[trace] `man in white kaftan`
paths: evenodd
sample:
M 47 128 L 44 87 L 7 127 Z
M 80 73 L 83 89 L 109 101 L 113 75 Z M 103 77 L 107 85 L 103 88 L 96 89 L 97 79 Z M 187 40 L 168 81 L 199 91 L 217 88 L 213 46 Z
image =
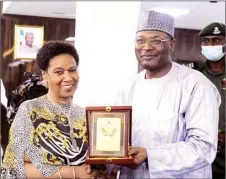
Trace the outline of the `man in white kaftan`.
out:
M 199 72 L 171 61 L 170 55 L 174 48 L 175 39 L 173 38 L 174 34 L 173 18 L 168 15 L 152 11 L 141 13 L 136 40 L 136 55 L 140 64 L 145 70 L 141 71 L 135 78 L 128 82 L 118 96 L 115 105 L 132 105 L 132 149 L 128 152 L 135 157 L 136 166 L 122 166 L 120 174 L 120 178 L 181 178 L 212 178 L 211 164 L 216 157 L 219 113 L 219 107 L 221 100 L 218 90 L 206 77 Z

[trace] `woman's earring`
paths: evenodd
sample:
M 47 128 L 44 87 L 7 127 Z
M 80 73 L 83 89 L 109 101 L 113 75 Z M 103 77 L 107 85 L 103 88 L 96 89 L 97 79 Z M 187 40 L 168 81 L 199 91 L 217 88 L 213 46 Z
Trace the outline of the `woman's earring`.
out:
M 45 79 L 43 82 L 43 84 L 47 89 L 48 87 L 48 83 Z

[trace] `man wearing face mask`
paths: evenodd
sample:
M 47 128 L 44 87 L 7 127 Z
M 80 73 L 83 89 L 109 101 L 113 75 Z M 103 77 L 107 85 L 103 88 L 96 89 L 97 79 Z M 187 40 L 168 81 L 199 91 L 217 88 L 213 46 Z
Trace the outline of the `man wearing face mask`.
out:
M 205 27 L 199 34 L 200 37 L 202 37 L 202 53 L 207 59 L 202 68 L 201 67 L 201 72 L 214 83 L 220 93 L 222 101 L 219 111 L 220 116 L 219 117 L 219 122 L 218 149 L 216 158 L 212 165 L 213 173 L 213 179 L 221 179 L 225 178 L 225 25 L 221 23 L 214 22 Z

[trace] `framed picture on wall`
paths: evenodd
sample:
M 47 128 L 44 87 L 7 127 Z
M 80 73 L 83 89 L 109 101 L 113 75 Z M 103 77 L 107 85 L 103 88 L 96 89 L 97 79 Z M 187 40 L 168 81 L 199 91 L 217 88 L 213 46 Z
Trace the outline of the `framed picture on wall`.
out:
M 15 25 L 14 34 L 14 60 L 32 60 L 36 59 L 36 56 L 39 49 L 43 44 L 44 42 L 44 26 L 40 26 L 20 25 Z

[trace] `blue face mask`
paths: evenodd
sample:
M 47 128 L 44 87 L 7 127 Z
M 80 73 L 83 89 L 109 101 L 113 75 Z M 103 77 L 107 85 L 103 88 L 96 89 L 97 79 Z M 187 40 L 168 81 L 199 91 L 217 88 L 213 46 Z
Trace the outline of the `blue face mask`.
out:
M 226 45 L 219 45 L 215 46 L 202 46 L 202 53 L 208 60 L 213 61 L 217 61 L 221 59 L 225 54 L 224 52 L 223 54 L 223 47 Z

